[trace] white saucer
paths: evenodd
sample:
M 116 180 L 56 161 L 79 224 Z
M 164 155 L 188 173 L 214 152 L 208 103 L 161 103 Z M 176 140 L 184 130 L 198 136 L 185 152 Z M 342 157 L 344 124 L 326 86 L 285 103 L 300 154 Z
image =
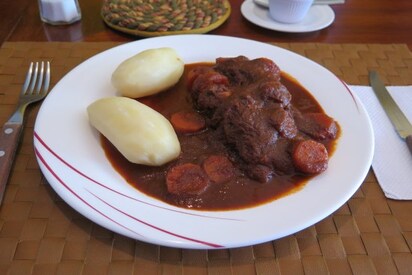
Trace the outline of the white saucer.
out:
M 261 27 L 273 30 L 284 32 L 297 33 L 310 32 L 322 29 L 327 27 L 334 21 L 335 15 L 333 10 L 330 6 L 326 5 L 313 5 L 306 16 L 303 21 L 295 24 L 288 24 L 277 22 L 272 19 L 269 14 L 269 10 L 263 6 L 255 4 L 254 0 L 247 0 L 243 2 L 241 8 L 241 12 L 244 17 L 249 21 Z

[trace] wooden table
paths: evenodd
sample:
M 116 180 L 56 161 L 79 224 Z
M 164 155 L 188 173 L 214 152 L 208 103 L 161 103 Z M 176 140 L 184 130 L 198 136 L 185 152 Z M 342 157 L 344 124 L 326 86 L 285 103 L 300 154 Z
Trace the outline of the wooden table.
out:
M 411 18 L 412 8 L 412 2 L 408 0 L 387 1 L 379 0 L 346 0 L 344 4 L 331 5 L 337 15 L 333 25 L 323 30 L 304 34 L 289 34 L 263 29 L 249 22 L 241 15 L 240 8 L 243 0 L 231 0 L 232 13 L 228 21 L 219 28 L 210 33 L 248 38 L 260 41 L 283 42 L 311 42 L 334 43 L 403 43 L 412 48 L 412 22 Z M 0 28 L 0 42 L 6 41 L 129 41 L 141 38 L 126 35 L 109 29 L 100 18 L 101 0 L 79 0 L 82 12 L 83 18 L 80 22 L 71 26 L 56 28 L 41 23 L 37 6 L 37 1 L 29 0 L 3 0 L 0 4 L 0 17 L 2 21 Z
M 126 238 L 99 226 L 77 213 L 58 196 L 41 174 L 33 152 L 33 126 L 40 103 L 28 108 L 23 136 L 9 181 L 3 203 L 0 207 L 0 274 L 142 274 L 361 274 L 412 274 L 412 201 L 399 201 L 386 199 L 371 169 L 360 188 L 349 201 L 328 217 L 304 230 L 277 240 L 242 248 L 217 250 L 191 250 L 162 247 Z M 346 4 L 332 5 L 337 17 L 334 23 L 324 30 L 303 34 L 289 34 L 262 29 L 245 20 L 240 13 L 241 1 L 232 1 L 232 15 L 226 23 L 210 33 L 242 37 L 272 43 L 305 56 L 323 65 L 349 84 L 368 85 L 367 76 L 368 69 L 377 69 L 386 83 L 392 85 L 412 85 L 412 18 L 412 1 L 346 0 Z M 80 0 L 83 16 L 81 21 L 70 26 L 52 27 L 40 22 L 36 1 L 26 0 L 3 0 L 0 4 L 0 44 L 0 123 L 4 123 L 15 107 L 28 62 L 33 59 L 52 59 L 52 86 L 71 69 L 92 55 L 125 42 L 141 39 L 114 31 L 104 25 L 99 15 L 101 1 L 94 0 Z

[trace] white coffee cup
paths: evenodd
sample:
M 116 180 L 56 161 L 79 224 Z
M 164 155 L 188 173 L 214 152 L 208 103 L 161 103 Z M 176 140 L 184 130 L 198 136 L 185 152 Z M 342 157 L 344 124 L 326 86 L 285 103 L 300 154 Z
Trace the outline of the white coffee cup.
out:
M 271 17 L 276 21 L 283 23 L 297 23 L 303 20 L 305 16 L 308 12 L 310 8 L 314 1 L 315 0 L 269 0 L 269 12 Z

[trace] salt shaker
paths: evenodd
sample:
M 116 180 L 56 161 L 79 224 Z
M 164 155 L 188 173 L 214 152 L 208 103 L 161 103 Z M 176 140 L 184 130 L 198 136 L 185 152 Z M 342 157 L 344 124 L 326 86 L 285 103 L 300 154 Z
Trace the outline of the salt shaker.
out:
M 81 19 L 81 13 L 79 5 L 78 0 L 38 0 L 41 20 L 46 23 L 54 25 L 61 25 L 70 24 L 75 22 Z

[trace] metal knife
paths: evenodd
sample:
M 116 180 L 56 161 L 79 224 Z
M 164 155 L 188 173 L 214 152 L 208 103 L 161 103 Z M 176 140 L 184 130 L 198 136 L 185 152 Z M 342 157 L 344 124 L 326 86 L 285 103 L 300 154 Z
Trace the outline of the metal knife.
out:
M 400 137 L 405 139 L 407 146 L 412 154 L 412 126 L 411 124 L 403 113 L 399 108 L 396 103 L 390 95 L 386 88 L 379 78 L 377 71 L 369 71 L 369 78 L 371 86 L 384 110 L 390 119 Z

